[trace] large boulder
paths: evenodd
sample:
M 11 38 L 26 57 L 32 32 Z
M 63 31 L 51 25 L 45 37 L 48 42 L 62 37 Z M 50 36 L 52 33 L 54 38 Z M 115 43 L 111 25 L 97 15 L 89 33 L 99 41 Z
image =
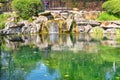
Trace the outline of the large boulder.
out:
M 36 18 L 37 19 L 33 21 L 33 23 L 38 24 L 40 24 L 48 20 L 48 18 L 44 16 L 40 16 Z
M 120 25 L 120 21 L 111 21 L 111 23 L 115 24 Z
M 41 29 L 44 22 L 48 21 L 48 18 L 44 16 L 40 16 L 35 19 L 37 20 L 35 20 L 30 24 L 32 25 L 31 28 L 31 32 L 29 33 L 35 33 L 40 32 Z
M 76 32 L 87 32 L 85 33 L 90 32 L 88 31 L 93 28 L 92 27 L 91 25 L 86 25 L 84 26 L 77 26 L 76 28 Z
M 76 32 L 76 26 L 77 28 L 76 21 L 73 19 L 67 19 L 66 22 L 67 22 L 68 30 L 66 31 L 71 32 Z
M 60 14 L 62 18 L 67 19 L 67 18 L 69 14 L 69 12 L 67 11 L 61 11 Z
M 5 28 L 4 29 L 6 30 L 10 28 L 17 27 L 17 24 L 14 22 L 8 21 L 10 22 L 6 22 L 5 24 Z
M 54 17 L 51 13 L 50 11 L 45 11 L 47 12 L 42 12 L 37 15 L 41 16 L 44 16 L 48 18 L 50 21 L 52 19 L 53 21 Z
M 93 27 L 98 26 L 100 26 L 100 23 L 94 20 L 89 20 L 89 24 Z
M 107 29 L 103 32 L 106 34 L 115 34 L 120 35 L 120 29 L 110 28 L 111 29 Z
M 61 17 L 60 13 L 54 12 L 52 13 L 51 13 L 54 18 L 54 19 L 58 18 L 62 18 Z
M 24 25 L 21 29 L 21 33 L 24 33 L 22 34 L 26 33 L 30 33 L 30 29 L 31 23 L 28 21 L 24 21 L 20 22 L 25 24 Z
M 84 14 L 84 18 L 88 20 L 95 20 L 98 16 L 98 12 L 96 11 L 91 11 L 89 12 L 85 12 Z
M 115 24 L 109 24 L 109 25 L 102 27 L 107 29 L 112 28 L 117 28 L 115 29 L 120 28 L 120 26 Z

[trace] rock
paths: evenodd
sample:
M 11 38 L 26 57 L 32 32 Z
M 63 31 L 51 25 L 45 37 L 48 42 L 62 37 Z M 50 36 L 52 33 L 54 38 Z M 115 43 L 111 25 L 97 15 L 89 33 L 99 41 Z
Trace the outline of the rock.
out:
M 118 25 L 120 25 L 120 21 L 111 21 L 111 23 Z
M 77 24 L 76 26 L 76 21 L 72 19 L 68 19 L 66 20 L 68 28 L 68 32 L 78 32 L 76 30 Z
M 75 13 L 74 15 L 74 19 L 77 21 L 81 21 L 79 20 L 83 19 L 83 14 L 79 12 L 80 13 Z
M 33 32 L 40 32 L 41 27 L 42 28 L 42 25 L 45 22 L 48 21 L 47 17 L 44 16 L 39 16 L 36 20 L 33 21 L 32 26 L 34 26 L 32 27 L 32 30 L 34 30 L 34 31 L 32 31 L 32 34 Z M 34 28 L 34 29 L 33 29 Z M 36 31 L 35 31 L 36 30 Z
M 84 18 L 88 20 L 95 20 L 97 18 L 98 14 L 98 12 L 93 12 L 92 11 L 84 13 Z
M 42 12 L 37 15 L 41 16 L 44 16 L 51 15 L 51 12 L 49 11 L 44 11 L 46 12 Z
M 78 26 L 77 30 L 78 28 L 78 30 L 75 31 L 80 32 L 87 32 L 93 27 L 91 25 L 88 25 L 84 26 Z
M 96 26 L 100 26 L 100 23 L 94 20 L 90 20 L 89 23 L 91 26 L 95 27 Z
M 74 19 L 74 14 L 73 13 L 69 13 L 67 19 Z
M 6 30 L 13 27 L 17 27 L 17 24 L 14 22 L 6 22 L 5 24 L 5 28 L 4 29 Z
M 3 29 L 2 34 L 8 34 L 6 35 L 15 34 L 20 34 L 21 28 L 10 28 L 6 30 L 4 30 Z
M 47 11 L 45 12 L 40 13 L 37 15 L 42 16 L 44 16 L 48 18 L 48 20 L 54 19 L 53 14 L 52 16 L 51 12 Z
M 64 12 L 64 11 L 60 13 L 61 17 L 65 19 L 67 19 L 67 18 L 69 14 L 68 12 Z
M 32 33 L 30 34 L 37 33 L 36 27 L 35 29 L 33 26 L 30 30 L 30 33 Z
M 76 20 L 76 24 L 82 26 L 80 25 L 85 25 L 89 24 L 89 21 L 83 18 L 80 18 Z
M 102 27 L 109 26 L 107 25 L 111 24 L 111 22 L 105 21 L 106 22 L 102 22 L 100 26 Z
M 100 26 L 104 28 L 105 29 L 115 28 L 117 28 L 115 29 L 120 28 L 120 25 L 115 23 L 115 22 L 108 21 L 110 22 L 106 21 L 108 22 L 102 22 Z
M 28 28 L 30 28 L 31 24 L 29 21 L 24 21 L 20 22 L 25 24 L 24 25 L 21 30 L 21 33 L 28 33 Z
M 54 19 L 58 18 L 62 18 L 61 17 L 60 13 L 54 13 L 56 12 L 52 13 L 51 13 L 54 18 Z
M 20 22 L 19 23 L 18 21 L 17 26 L 21 28 L 24 26 L 25 26 L 25 24 Z
M 32 15 L 32 19 L 35 20 L 38 18 L 34 16 L 33 17 Z
M 103 32 L 106 34 L 116 34 L 117 33 L 117 29 L 112 28 L 114 29 L 110 28 L 112 29 L 107 29 Z
M 109 25 L 102 28 L 120 28 L 120 26 L 119 26 L 115 24 L 109 24 Z
M 47 17 L 43 16 L 39 16 L 36 20 L 33 21 L 33 23 L 38 24 L 40 24 L 48 20 Z
M 73 11 L 79 11 L 79 9 L 77 8 L 73 8 Z

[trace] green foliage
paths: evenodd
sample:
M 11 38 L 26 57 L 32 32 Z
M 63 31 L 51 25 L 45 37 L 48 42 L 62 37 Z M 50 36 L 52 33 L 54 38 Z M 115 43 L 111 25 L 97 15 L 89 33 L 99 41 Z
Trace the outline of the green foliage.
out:
M 0 3 L 4 3 L 9 1 L 8 0 L 0 0 Z
M 5 23 L 8 17 L 9 19 L 10 15 L 11 14 L 0 14 L 0 29 L 3 29 L 5 27 Z
M 106 12 L 101 12 L 103 13 L 99 13 L 97 20 L 103 21 L 116 20 L 120 20 L 120 17 L 116 16 L 112 14 L 110 14 Z
M 28 19 L 34 15 L 36 16 L 39 12 L 43 10 L 42 5 L 40 0 L 13 0 L 12 3 L 12 9 L 16 11 L 20 17 L 22 17 L 24 19 Z
M 118 15 L 120 16 L 120 0 L 111 0 L 107 1 L 102 5 L 103 9 L 104 9 L 108 12 L 113 14 Z

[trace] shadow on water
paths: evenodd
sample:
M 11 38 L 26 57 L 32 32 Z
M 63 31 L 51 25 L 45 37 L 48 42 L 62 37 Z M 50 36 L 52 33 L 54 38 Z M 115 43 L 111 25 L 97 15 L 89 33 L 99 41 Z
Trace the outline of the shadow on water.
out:
M 119 61 L 120 55 L 120 45 L 119 38 L 113 35 L 109 36 L 100 36 L 100 37 L 96 35 L 95 36 L 88 34 L 80 33 L 82 34 L 50 34 L 30 35 L 11 35 L 2 37 L 2 42 L 0 50 L 1 56 L 1 63 L 0 67 L 1 71 L 0 72 L 1 76 L 0 79 L 3 80 L 120 80 L 120 59 Z

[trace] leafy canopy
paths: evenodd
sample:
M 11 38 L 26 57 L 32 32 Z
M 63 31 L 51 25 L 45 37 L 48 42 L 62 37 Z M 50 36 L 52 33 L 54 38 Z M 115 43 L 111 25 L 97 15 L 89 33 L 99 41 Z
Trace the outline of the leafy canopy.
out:
M 12 3 L 12 9 L 16 11 L 20 17 L 22 17 L 24 19 L 28 19 L 34 15 L 37 15 L 42 9 L 42 5 L 40 0 L 13 0 Z
M 107 1 L 102 5 L 103 9 L 112 14 L 119 15 L 120 17 L 120 0 L 109 0 Z

